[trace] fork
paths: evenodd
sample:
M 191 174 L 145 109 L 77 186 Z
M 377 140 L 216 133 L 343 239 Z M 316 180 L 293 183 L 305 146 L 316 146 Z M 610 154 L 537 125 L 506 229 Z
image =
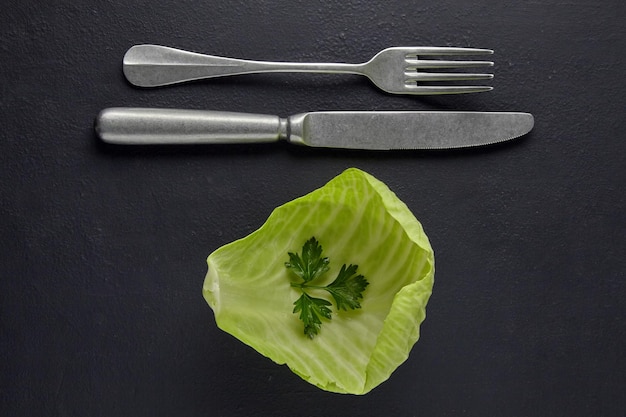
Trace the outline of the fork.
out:
M 356 74 L 366 76 L 379 88 L 389 93 L 422 95 L 429 94 L 457 94 L 490 91 L 493 87 L 473 85 L 466 86 L 456 85 L 426 85 L 422 83 L 448 81 L 468 81 L 492 79 L 494 74 L 487 74 L 460 72 L 431 72 L 422 70 L 458 68 L 462 69 L 493 65 L 492 61 L 426 59 L 422 57 L 493 54 L 491 49 L 448 47 L 395 47 L 384 49 L 367 62 L 359 64 L 341 63 L 296 63 L 243 60 L 202 54 L 163 46 L 146 44 L 132 46 L 124 56 L 123 69 L 127 80 L 134 85 L 142 87 L 155 87 L 208 78 L 266 72 L 302 72 Z

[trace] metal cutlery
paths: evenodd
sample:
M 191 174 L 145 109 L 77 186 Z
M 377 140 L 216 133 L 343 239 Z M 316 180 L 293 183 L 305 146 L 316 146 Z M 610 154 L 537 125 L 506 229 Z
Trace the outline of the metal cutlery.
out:
M 299 63 L 256 61 L 213 56 L 157 45 L 135 45 L 128 50 L 124 57 L 123 68 L 126 77 L 131 84 L 143 87 L 155 87 L 208 78 L 267 72 L 304 72 L 346 74 L 356 74 L 366 76 L 379 88 L 389 93 L 423 95 L 471 93 L 489 91 L 493 87 L 477 85 L 433 85 L 428 83 L 488 80 L 492 78 L 494 74 L 445 71 L 431 72 L 431 70 L 448 69 L 464 69 L 494 65 L 492 61 L 449 59 L 464 55 L 472 56 L 493 54 L 493 50 L 485 49 L 449 47 L 394 47 L 382 50 L 367 62 L 359 64 L 341 63 Z M 445 57 L 448 59 L 431 59 L 434 57 Z
M 96 119 L 96 131 L 104 142 L 126 145 L 173 144 L 224 144 L 287 141 L 296 144 L 318 147 L 378 150 L 409 149 L 441 149 L 464 148 L 490 144 L 510 140 L 528 133 L 534 126 L 533 116 L 527 113 L 499 112 L 411 111 L 339 111 L 302 113 L 285 118 L 271 115 L 192 110 L 141 108 L 110 108 L 102 111 Z

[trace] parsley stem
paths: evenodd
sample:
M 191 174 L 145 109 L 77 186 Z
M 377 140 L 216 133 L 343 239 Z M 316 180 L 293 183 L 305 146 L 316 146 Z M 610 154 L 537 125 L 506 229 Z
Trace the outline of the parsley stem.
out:
M 305 283 L 297 283 L 291 282 L 291 287 L 293 287 L 303 289 L 309 288 L 314 289 L 326 289 L 326 286 L 312 285 Z

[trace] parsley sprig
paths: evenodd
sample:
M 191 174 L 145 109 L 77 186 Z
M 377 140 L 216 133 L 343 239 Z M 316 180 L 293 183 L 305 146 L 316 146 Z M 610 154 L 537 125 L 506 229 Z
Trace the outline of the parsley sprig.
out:
M 319 278 L 329 270 L 329 259 L 323 256 L 322 245 L 313 237 L 304 243 L 301 254 L 288 252 L 289 261 L 285 262 L 285 266 L 302 280 L 302 282 L 291 282 L 291 286 L 301 290 L 302 294 L 294 303 L 293 313 L 300 313 L 299 318 L 304 324 L 304 334 L 312 339 L 319 333 L 322 323 L 322 319 L 332 320 L 331 302 L 325 299 L 313 297 L 307 292 L 313 290 L 325 290 L 332 296 L 339 310 L 357 309 L 361 307 L 359 300 L 363 298 L 362 293 L 369 284 L 363 275 L 356 275 L 358 265 L 343 265 L 334 281 L 324 286 L 311 283 Z

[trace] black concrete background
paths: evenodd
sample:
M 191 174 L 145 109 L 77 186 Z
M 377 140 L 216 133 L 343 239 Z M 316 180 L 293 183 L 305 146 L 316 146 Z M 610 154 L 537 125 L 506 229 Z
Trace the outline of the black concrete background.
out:
M 7 0 L 0 15 L 0 411 L 1 416 L 570 416 L 623 416 L 626 409 L 624 212 L 626 171 L 624 122 L 625 8 L 621 1 L 369 1 L 207 1 Z M 220 330 L 201 295 L 206 256 L 215 249 L 258 228 L 274 207 L 311 191 L 352 165 L 368 171 L 387 183 L 422 221 L 436 252 L 436 282 L 419 343 L 391 379 L 364 397 L 331 394 L 317 389 Z M 197 147 L 122 148 L 102 145 L 95 137 L 92 124 L 99 110 L 111 106 L 179 107 L 278 114 L 282 116 L 311 110 L 429 110 L 524 111 L 533 113 L 537 123 L 531 135 L 508 144 L 460 152 L 371 153 L 297 148 L 286 144 Z M 134 88 L 125 81 L 120 66 L 125 51 L 136 43 L 155 43 L 231 57 L 271 60 L 361 62 L 387 46 L 422 45 L 486 47 L 496 50 L 494 92 L 472 95 L 423 98 L 387 95 L 359 76 L 307 75 L 253 75 L 150 90 Z

